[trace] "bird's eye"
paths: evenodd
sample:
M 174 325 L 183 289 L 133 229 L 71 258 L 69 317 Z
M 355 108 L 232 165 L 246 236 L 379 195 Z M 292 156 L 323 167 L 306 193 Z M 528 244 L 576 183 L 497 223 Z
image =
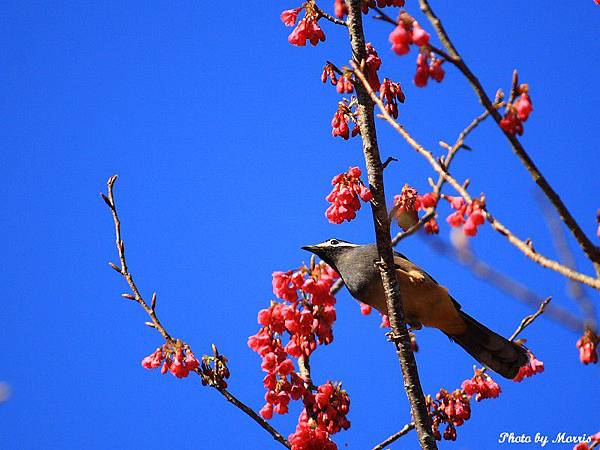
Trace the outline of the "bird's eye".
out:
M 330 244 L 334 246 L 339 244 L 339 241 L 335 239 L 331 239 L 333 240 L 330 240 Z

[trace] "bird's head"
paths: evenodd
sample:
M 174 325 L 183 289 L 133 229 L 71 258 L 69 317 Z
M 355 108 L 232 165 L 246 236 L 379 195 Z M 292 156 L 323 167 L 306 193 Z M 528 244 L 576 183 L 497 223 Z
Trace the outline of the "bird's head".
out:
M 338 259 L 349 251 L 358 247 L 359 245 L 338 239 L 332 238 L 318 244 L 305 246 L 301 248 L 313 253 L 318 256 L 324 261 L 333 267 L 337 266 Z

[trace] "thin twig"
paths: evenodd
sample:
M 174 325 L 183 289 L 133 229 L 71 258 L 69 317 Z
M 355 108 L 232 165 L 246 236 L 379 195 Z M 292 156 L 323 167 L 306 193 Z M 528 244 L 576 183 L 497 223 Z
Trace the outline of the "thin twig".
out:
M 120 273 L 127 282 L 133 295 L 126 298 L 133 298 L 146 312 L 151 319 L 152 328 L 154 328 L 160 333 L 167 343 L 173 342 L 173 339 L 161 323 L 158 318 L 155 311 L 155 296 L 153 295 L 152 307 L 148 305 L 142 296 L 128 268 L 125 255 L 125 246 L 121 236 L 121 223 L 117 212 L 114 194 L 114 185 L 117 179 L 116 175 L 110 177 L 107 183 L 108 187 L 108 195 L 100 194 L 111 211 L 114 222 L 117 248 L 121 267 L 111 264 L 111 266 Z M 287 448 L 291 448 L 289 442 L 274 428 L 253 410 L 238 399 L 226 389 L 218 386 L 212 383 L 208 384 L 219 392 L 231 403 L 249 416 L 272 436 L 277 441 Z M 194 371 L 203 379 L 203 375 L 199 368 Z
M 581 248 L 593 264 L 595 268 L 597 276 L 600 277 L 600 248 L 594 245 L 590 239 L 584 232 L 561 199 L 542 174 L 528 154 L 516 136 L 502 130 L 512 147 L 514 152 L 520 160 L 535 182 L 541 189 L 557 211 L 562 220 L 570 230 Z M 465 76 L 473 88 L 481 103 L 492 116 L 499 126 L 502 118 L 498 111 L 494 109 L 493 104 L 480 82 L 463 60 L 449 37 L 440 20 L 432 10 L 428 0 L 419 0 L 421 10 L 426 16 L 436 31 L 439 38 L 449 54 L 449 61 Z
M 513 71 L 511 87 L 508 102 L 507 102 L 509 105 L 513 103 L 516 98 L 519 85 L 518 80 L 518 72 L 515 68 Z
M 371 203 L 379 259 L 378 266 L 380 271 L 384 290 L 391 329 L 390 337 L 396 348 L 396 352 L 401 366 L 405 390 L 410 404 L 411 411 L 421 448 L 431 450 L 438 448 L 432 432 L 431 421 L 420 382 L 416 362 L 412 351 L 410 337 L 405 323 L 399 284 L 395 274 L 393 253 L 391 244 L 390 225 L 386 204 L 382 163 L 377 142 L 373 103 L 363 85 L 356 83 L 357 103 L 357 112 L 370 188 L 373 195 Z M 346 2 L 348 9 L 348 24 L 354 64 L 364 64 L 366 60 L 366 45 L 362 22 L 361 0 L 350 0 Z
M 415 424 L 412 422 L 407 424 L 400 430 L 394 434 L 390 436 L 379 444 L 375 446 L 372 450 L 382 450 L 390 444 L 394 442 L 415 428 Z
M 525 317 L 512 335 L 509 339 L 509 341 L 514 341 L 523 330 L 533 323 L 536 319 L 538 317 L 543 313 L 546 307 L 551 300 L 551 296 L 542 301 L 537 311 L 533 314 Z
M 313 7 L 316 12 L 317 12 L 318 16 L 324 18 L 329 21 L 335 24 L 347 27 L 347 23 L 345 21 L 332 16 L 321 9 L 315 4 L 317 3 L 313 3 Z
M 498 220 L 484 207 L 482 210 L 491 226 L 528 257 L 533 261 L 544 267 L 551 269 L 570 279 L 590 286 L 600 291 L 600 279 L 595 278 L 581 273 L 571 269 L 534 251 L 528 243 L 518 238 L 504 225 Z M 447 170 L 440 165 L 432 153 L 419 144 L 410 134 L 389 115 L 381 101 L 373 91 L 361 70 L 356 66 L 354 71 L 355 75 L 359 78 L 369 94 L 371 98 L 379 108 L 382 113 L 377 116 L 387 121 L 407 142 L 414 149 L 426 159 L 437 173 L 441 176 L 464 198 L 467 203 L 472 203 L 472 199 L 462 184 L 452 177 Z

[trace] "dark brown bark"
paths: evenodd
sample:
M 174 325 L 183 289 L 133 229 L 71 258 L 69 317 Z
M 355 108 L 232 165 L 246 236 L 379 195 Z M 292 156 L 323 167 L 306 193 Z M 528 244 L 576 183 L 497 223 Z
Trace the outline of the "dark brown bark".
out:
M 380 269 L 388 307 L 391 330 L 390 337 L 395 346 L 402 370 L 404 384 L 421 447 L 425 449 L 438 449 L 432 432 L 430 419 L 427 409 L 424 395 L 420 384 L 416 362 L 411 347 L 409 334 L 405 324 L 401 296 L 395 272 L 390 232 L 390 222 L 386 205 L 383 176 L 383 166 L 378 148 L 374 118 L 374 104 L 362 83 L 355 83 L 358 101 L 357 110 L 369 183 L 373 196 L 371 203 L 379 258 L 378 264 Z M 348 5 L 348 25 L 354 61 L 359 67 L 366 59 L 365 41 L 360 8 L 360 0 L 349 0 Z

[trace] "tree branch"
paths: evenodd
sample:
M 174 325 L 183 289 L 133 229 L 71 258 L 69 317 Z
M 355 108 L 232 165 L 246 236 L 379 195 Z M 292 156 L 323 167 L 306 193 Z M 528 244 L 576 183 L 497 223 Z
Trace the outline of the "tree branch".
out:
M 394 442 L 415 428 L 415 424 L 412 422 L 407 424 L 400 430 L 394 434 L 390 436 L 379 444 L 375 446 L 372 450 L 382 450 L 386 448 L 390 444 Z
M 522 331 L 534 322 L 544 311 L 546 307 L 551 300 L 551 296 L 542 301 L 537 311 L 533 314 L 525 317 L 512 335 L 509 339 L 509 341 L 514 341 Z
M 600 249 L 594 245 L 578 224 L 564 203 L 545 178 L 527 153 L 517 137 L 502 130 L 512 147 L 514 152 L 520 160 L 535 182 L 541 189 L 557 211 L 562 220 L 570 230 L 584 252 L 593 264 L 595 268 L 597 276 L 600 277 Z M 499 126 L 502 117 L 494 108 L 490 99 L 480 82 L 461 57 L 443 26 L 441 21 L 432 10 L 428 0 L 419 0 L 421 10 L 426 16 L 436 31 L 437 35 L 449 54 L 449 61 L 465 76 L 473 88 L 481 103 L 492 116 Z
M 153 322 L 147 322 L 147 324 L 158 331 L 167 343 L 173 342 L 173 339 L 161 323 L 158 318 L 155 311 L 156 297 L 154 293 L 150 307 L 145 300 L 144 300 L 128 268 L 125 255 L 125 246 L 121 236 L 121 224 L 117 211 L 114 196 L 114 185 L 117 179 L 116 175 L 110 177 L 107 183 L 108 187 L 107 195 L 100 194 L 110 209 L 112 214 L 115 228 L 116 242 L 121 268 L 111 263 L 111 267 L 120 273 L 128 284 L 133 295 L 128 294 L 124 294 L 124 297 L 132 299 L 140 305 L 148 315 Z M 287 448 L 291 448 L 289 442 L 274 428 L 253 410 L 238 399 L 226 389 L 208 381 L 208 385 L 214 388 L 219 392 L 231 403 L 245 413 L 270 434 L 277 441 Z M 200 369 L 195 369 L 196 374 L 204 380 L 204 375 Z
M 385 197 L 382 163 L 378 147 L 374 119 L 374 107 L 369 95 L 363 85 L 357 83 L 356 88 L 358 100 L 357 111 L 363 145 L 363 149 L 370 187 L 374 197 L 371 203 L 378 251 L 380 259 L 378 263 L 383 283 L 391 328 L 391 339 L 394 343 L 403 373 L 404 385 L 410 404 L 411 410 L 421 447 L 425 449 L 437 449 L 423 392 L 420 384 L 416 362 L 411 347 L 410 338 L 405 322 L 399 285 L 395 274 L 390 232 L 390 226 Z M 364 64 L 366 60 L 366 52 L 360 0 L 348 0 L 348 25 L 353 55 L 353 64 Z
M 345 21 L 332 16 L 321 9 L 315 4 L 317 3 L 313 3 L 313 7 L 319 16 L 335 24 L 343 26 L 347 26 L 347 24 Z
M 534 251 L 529 244 L 518 238 L 505 226 L 498 220 L 494 218 L 485 206 L 482 210 L 491 226 L 528 257 L 535 262 L 542 266 L 555 271 L 570 279 L 590 286 L 600 291 L 600 279 L 589 276 L 573 270 Z M 447 170 L 440 165 L 432 153 L 419 144 L 410 134 L 389 115 L 381 101 L 373 91 L 361 70 L 355 66 L 355 74 L 360 80 L 373 101 L 379 108 L 382 113 L 377 116 L 382 118 L 388 122 L 407 142 L 412 147 L 427 160 L 437 173 L 441 176 L 464 198 L 467 203 L 471 203 L 472 199 L 462 184 L 461 184 L 449 174 Z M 494 113 L 498 112 L 492 107 Z

